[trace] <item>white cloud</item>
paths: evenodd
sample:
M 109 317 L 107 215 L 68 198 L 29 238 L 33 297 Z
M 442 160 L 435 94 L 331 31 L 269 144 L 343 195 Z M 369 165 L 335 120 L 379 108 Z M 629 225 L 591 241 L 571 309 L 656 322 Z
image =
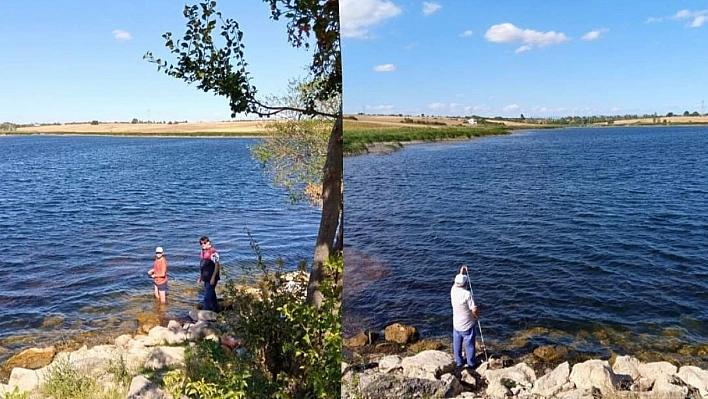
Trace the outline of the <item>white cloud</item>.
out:
M 686 27 L 697 28 L 702 26 L 708 22 L 708 9 L 704 10 L 699 10 L 693 11 L 686 9 L 682 9 L 684 10 L 680 10 L 673 15 L 665 17 L 649 17 L 646 21 L 646 23 L 661 22 L 668 19 L 675 20 L 688 20 Z
M 405 50 L 411 50 L 417 46 L 417 43 L 411 43 L 405 46 L 404 47 Z
M 117 29 L 112 32 L 115 39 L 119 41 L 127 41 L 132 39 L 132 35 L 128 32 L 126 31 Z
M 442 109 L 446 107 L 446 104 L 442 103 L 433 103 L 429 105 L 430 110 L 431 109 L 433 109 L 437 110 Z
M 473 31 L 471 30 L 467 30 L 463 32 L 458 36 L 463 37 L 469 37 L 473 36 Z
M 369 35 L 368 29 L 372 26 L 377 24 L 383 20 L 397 16 L 403 11 L 391 1 L 383 0 L 341 0 L 339 4 L 340 10 L 340 21 L 341 19 L 340 32 L 342 37 L 366 39 Z
M 589 32 L 584 35 L 581 39 L 587 41 L 593 41 L 599 39 L 603 33 L 604 33 L 610 30 L 608 29 L 603 29 L 594 30 Z
M 390 64 L 385 64 L 377 65 L 373 67 L 373 71 L 380 72 L 391 72 L 396 70 L 395 65 L 388 63 Z
M 521 29 L 510 23 L 502 23 L 490 27 L 485 34 L 485 39 L 490 42 L 495 43 L 514 43 L 518 42 L 522 44 L 515 52 L 517 53 L 529 50 L 536 47 L 543 47 L 555 44 L 560 44 L 570 40 L 563 32 L 559 33 L 554 31 L 542 32 L 529 29 Z
M 503 111 L 507 112 L 511 112 L 516 111 L 520 109 L 519 105 L 515 104 L 509 104 L 503 108 Z
M 428 16 L 439 10 L 443 6 L 439 4 L 431 2 L 423 2 L 423 15 Z

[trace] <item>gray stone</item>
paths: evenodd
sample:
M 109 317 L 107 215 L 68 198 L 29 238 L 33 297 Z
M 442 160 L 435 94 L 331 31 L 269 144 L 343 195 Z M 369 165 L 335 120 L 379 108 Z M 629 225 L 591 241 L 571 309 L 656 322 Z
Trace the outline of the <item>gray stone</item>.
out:
M 434 380 L 379 373 L 370 374 L 360 373 L 358 396 L 371 399 L 396 398 L 417 398 L 432 397 L 447 398 L 454 397 L 461 392 L 461 386 L 455 377 L 448 374 L 444 376 L 442 380 Z
M 184 366 L 184 347 L 158 347 L 153 349 L 144 365 L 145 369 L 156 370 L 162 369 L 170 367 Z
M 679 370 L 677 375 L 682 381 L 691 386 L 697 388 L 700 394 L 704 398 L 708 398 L 708 371 L 702 369 L 698 367 L 692 366 L 682 366 Z
M 548 374 L 543 376 L 537 380 L 531 392 L 536 395 L 547 397 L 552 397 L 562 390 L 565 384 L 569 381 L 570 367 L 567 361 L 558 366 L 551 372 Z
M 217 331 L 212 323 L 207 321 L 198 321 L 198 322 L 189 326 L 187 332 L 187 337 L 190 341 L 194 341 L 213 338 L 217 335 Z
M 637 369 L 641 376 L 645 378 L 652 384 L 658 379 L 664 376 L 669 375 L 674 375 L 677 371 L 677 367 L 670 363 L 665 361 L 660 362 L 642 363 L 637 366 Z
M 608 362 L 603 360 L 594 359 L 579 363 L 574 365 L 570 374 L 570 380 L 575 384 L 578 389 L 585 389 L 598 388 L 603 395 L 614 392 L 617 383 L 617 379 Z
M 387 373 L 401 369 L 402 365 L 402 358 L 397 355 L 390 355 L 382 357 L 379 361 L 378 366 L 379 372 Z
M 189 312 L 189 314 L 190 318 L 196 322 L 201 321 L 216 321 L 217 319 L 217 313 L 208 310 L 204 310 L 194 311 L 194 310 Z
M 161 390 L 157 385 L 153 383 L 144 375 L 135 376 L 131 382 L 127 399 L 172 399 L 172 396 Z
M 676 377 L 667 374 L 658 377 L 655 381 L 651 392 L 664 399 L 682 399 L 687 397 L 689 387 L 676 385 L 675 383 L 681 384 L 683 382 Z
M 640 364 L 639 360 L 631 356 L 618 356 L 615 361 L 612 367 L 613 372 L 618 376 L 623 375 L 629 376 L 633 380 L 631 381 L 636 381 L 640 376 L 638 368 Z
M 512 367 L 495 370 L 487 370 L 484 375 L 488 382 L 487 393 L 490 397 L 499 398 L 504 397 L 512 393 L 510 389 L 516 386 L 523 388 L 531 388 L 536 380 L 535 371 L 525 363 L 519 363 Z
M 403 370 L 403 375 L 410 377 L 437 380 L 442 374 L 453 372 L 455 368 L 455 363 L 451 355 L 440 351 L 427 350 L 419 353 L 414 356 L 403 359 L 401 363 Z

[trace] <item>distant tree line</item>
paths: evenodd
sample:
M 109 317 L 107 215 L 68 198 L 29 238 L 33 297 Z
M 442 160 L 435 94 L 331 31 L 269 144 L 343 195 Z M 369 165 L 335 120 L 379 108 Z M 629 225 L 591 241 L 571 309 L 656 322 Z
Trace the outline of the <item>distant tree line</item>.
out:
M 16 124 L 8 122 L 3 122 L 5 123 L 0 124 L 0 131 L 16 131 L 18 126 Z

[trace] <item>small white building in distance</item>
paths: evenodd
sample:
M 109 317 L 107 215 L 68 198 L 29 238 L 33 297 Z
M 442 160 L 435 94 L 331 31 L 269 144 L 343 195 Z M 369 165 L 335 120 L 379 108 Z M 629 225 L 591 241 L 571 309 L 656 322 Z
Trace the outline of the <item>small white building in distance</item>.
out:
M 467 122 L 472 125 L 476 125 L 477 123 L 476 119 L 472 118 L 469 118 Z

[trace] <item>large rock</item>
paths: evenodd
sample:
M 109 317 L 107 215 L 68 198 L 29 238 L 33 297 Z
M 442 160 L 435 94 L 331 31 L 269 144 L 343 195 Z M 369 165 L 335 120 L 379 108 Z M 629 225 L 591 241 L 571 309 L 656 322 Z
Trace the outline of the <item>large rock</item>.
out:
M 379 372 L 384 373 L 389 373 L 401 369 L 402 365 L 402 358 L 397 355 L 388 355 L 390 356 L 385 356 L 379 360 L 378 364 L 378 368 Z
M 184 353 L 185 349 L 182 347 L 155 347 L 144 364 L 144 369 L 154 370 L 158 370 L 170 367 L 184 366 Z
M 343 338 L 343 345 L 352 348 L 361 347 L 365 345 L 370 343 L 369 337 L 363 330 L 356 335 L 349 338 Z
M 12 370 L 8 384 L 11 392 L 15 387 L 18 387 L 20 391 L 31 391 L 37 388 L 43 380 L 47 373 L 50 366 L 47 366 L 36 370 L 33 370 L 17 367 Z
M 407 398 L 424 398 L 428 397 L 449 398 L 457 396 L 462 390 L 460 383 L 454 376 L 447 374 L 440 380 L 422 379 L 396 375 L 377 373 L 372 374 L 362 374 L 359 379 L 358 391 L 356 397 L 362 397 L 372 399 Z
M 16 367 L 35 370 L 50 364 L 56 354 L 56 350 L 52 345 L 51 347 L 41 348 L 31 348 L 23 351 L 13 356 L 5 363 L 4 367 L 8 370 L 10 370 Z
M 140 375 L 134 377 L 131 383 L 127 399 L 172 399 L 171 395 L 167 394 L 163 391 L 155 384 L 150 381 L 146 376 Z
M 189 312 L 189 314 L 190 318 L 196 322 L 197 321 L 216 321 L 217 319 L 217 313 L 212 311 L 207 310 L 203 310 L 195 311 L 197 310 L 193 310 Z
M 215 337 L 218 342 L 217 331 L 212 323 L 207 321 L 200 321 L 196 323 L 188 326 L 187 332 L 187 336 L 188 340 L 192 341 L 196 341 L 206 339 L 214 339 Z
M 614 392 L 618 379 L 610 367 L 608 362 L 603 360 L 594 359 L 579 363 L 574 365 L 570 374 L 570 379 L 578 389 L 583 390 L 594 388 L 598 388 L 603 395 Z
M 517 386 L 524 389 L 530 389 L 536 380 L 535 372 L 531 367 L 524 363 L 519 363 L 512 367 L 495 370 L 485 370 L 485 376 L 488 382 L 487 393 L 490 397 L 501 398 L 511 394 L 511 389 Z
M 640 376 L 639 369 L 640 361 L 632 356 L 618 356 L 615 361 L 612 367 L 613 372 L 618 376 L 627 376 L 634 381 L 638 380 Z
M 157 342 L 161 343 L 165 343 L 169 345 L 177 345 L 182 343 L 187 340 L 187 335 L 179 323 L 175 321 L 171 321 L 168 327 L 164 327 L 158 326 L 151 329 L 148 335 L 148 337 L 154 338 Z
M 385 328 L 385 340 L 395 342 L 401 344 L 405 344 L 412 343 L 418 340 L 419 334 L 416 328 L 412 326 L 408 326 L 403 324 L 395 323 L 390 325 Z
M 657 379 L 673 375 L 677 373 L 677 367 L 670 363 L 665 361 L 660 362 L 642 363 L 637 366 L 637 369 L 641 376 L 648 380 L 649 385 L 653 384 Z
M 679 369 L 677 376 L 684 382 L 698 389 L 699 393 L 704 398 L 708 398 L 708 371 L 702 369 L 698 367 L 692 366 L 684 366 Z
M 688 388 L 677 376 L 665 374 L 656 378 L 651 392 L 661 399 L 683 399 L 688 397 Z
M 553 346 L 549 345 L 547 346 L 543 346 L 536 348 L 533 352 L 534 356 L 543 361 L 549 363 L 554 363 L 561 359 L 567 358 L 568 352 L 567 348 L 560 346 Z
M 445 345 L 439 340 L 425 339 L 427 340 L 422 340 L 414 343 L 410 345 L 409 350 L 413 353 L 419 353 L 426 350 L 441 350 Z
M 455 368 L 455 362 L 451 355 L 444 352 L 431 350 L 424 351 L 413 356 L 403 359 L 401 363 L 403 370 L 403 375 L 414 378 L 431 379 L 437 380 L 444 374 L 453 372 Z
M 534 385 L 531 392 L 532 394 L 547 397 L 552 397 L 562 390 L 565 384 L 569 381 L 570 367 L 567 361 L 558 366 L 550 373 L 539 378 Z

